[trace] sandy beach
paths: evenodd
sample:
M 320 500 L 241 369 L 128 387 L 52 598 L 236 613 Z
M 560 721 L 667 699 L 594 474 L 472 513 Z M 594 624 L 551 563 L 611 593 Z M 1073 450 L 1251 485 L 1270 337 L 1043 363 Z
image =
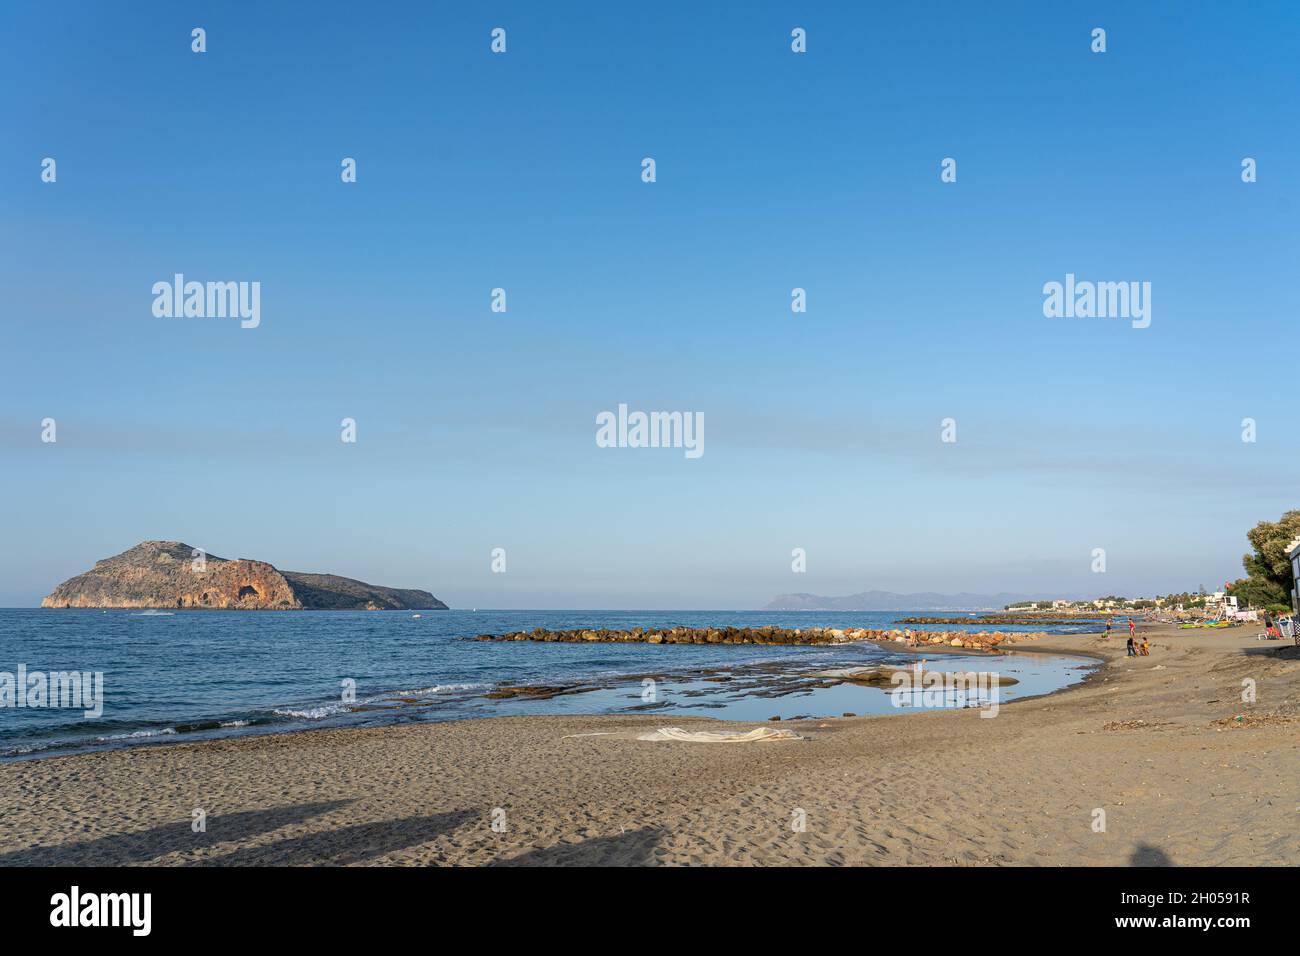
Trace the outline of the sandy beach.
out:
M 1151 656 L 1127 659 L 1122 636 L 1074 635 L 1024 643 L 1024 650 L 1096 655 L 1106 661 L 1086 682 L 1059 693 L 1005 704 L 994 719 L 969 710 L 787 722 L 804 740 L 722 745 L 636 741 L 636 734 L 666 725 L 656 716 L 505 718 L 298 733 L 50 758 L 0 766 L 0 865 L 600 864 L 927 865 L 1272 865 L 1300 863 L 1300 647 L 1255 641 L 1256 628 L 1203 631 L 1146 626 Z M 745 729 L 756 725 L 678 718 L 670 723 L 690 729 Z M 1256 703 L 1242 702 L 1244 679 L 1255 681 Z M 195 833 L 194 811 L 203 810 L 206 829 Z

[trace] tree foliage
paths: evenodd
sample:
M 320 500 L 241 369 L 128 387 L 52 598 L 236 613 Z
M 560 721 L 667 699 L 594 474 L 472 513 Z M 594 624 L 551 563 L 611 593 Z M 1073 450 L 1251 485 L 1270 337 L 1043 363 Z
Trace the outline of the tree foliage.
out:
M 1284 610 L 1290 607 L 1290 592 L 1293 586 L 1291 564 L 1285 553 L 1287 545 L 1300 536 L 1300 510 L 1289 510 L 1277 522 L 1261 521 L 1246 535 L 1254 551 L 1243 556 L 1242 563 L 1247 576 L 1232 584 L 1231 593 L 1252 606 Z

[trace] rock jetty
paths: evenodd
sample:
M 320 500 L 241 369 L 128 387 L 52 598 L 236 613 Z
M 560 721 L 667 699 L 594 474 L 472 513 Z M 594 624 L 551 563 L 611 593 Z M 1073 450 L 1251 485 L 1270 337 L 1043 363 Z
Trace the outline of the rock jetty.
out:
M 1032 613 L 1019 615 L 1011 614 L 993 614 L 960 617 L 946 616 L 919 616 L 898 619 L 895 623 L 907 625 L 920 624 L 939 624 L 956 625 L 987 624 L 1009 626 L 1033 626 L 1096 623 L 1100 626 L 1104 623 L 1104 618 L 1095 614 L 1046 614 Z
M 1043 633 L 1013 633 L 984 631 L 973 633 L 912 631 L 910 639 L 904 630 L 808 628 L 789 629 L 768 626 L 752 628 L 735 627 L 697 628 L 678 627 L 662 629 L 636 627 L 630 630 L 589 629 L 551 630 L 540 628 L 497 635 L 481 634 L 471 639 L 478 641 L 523 641 L 569 643 L 626 643 L 714 645 L 831 645 L 862 641 L 907 645 L 944 647 L 980 651 L 993 651 L 1005 643 L 1042 637 Z

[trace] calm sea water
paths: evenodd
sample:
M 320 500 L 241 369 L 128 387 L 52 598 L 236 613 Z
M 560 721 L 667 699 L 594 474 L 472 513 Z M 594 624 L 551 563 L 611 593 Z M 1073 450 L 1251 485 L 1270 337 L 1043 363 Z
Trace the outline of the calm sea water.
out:
M 0 707 L 0 759 L 19 759 L 96 749 L 318 727 L 505 715 L 643 711 L 744 720 L 893 712 L 888 693 L 858 686 L 818 687 L 808 673 L 834 667 L 913 661 L 911 657 L 871 643 L 825 647 L 684 646 L 629 644 L 547 644 L 468 641 L 475 634 L 546 629 L 696 626 L 887 627 L 911 612 L 901 612 L 425 611 L 418 619 L 409 612 L 257 612 L 0 609 L 0 672 L 101 671 L 104 676 L 103 715 L 87 718 L 80 710 Z M 1003 691 L 1003 700 L 1054 690 L 1081 679 L 1086 662 L 1043 655 L 1016 655 L 996 659 L 945 656 L 943 666 L 1007 672 L 1022 682 Z M 581 685 L 592 689 L 545 700 L 491 700 L 482 695 L 500 685 Z M 343 702 L 343 681 L 355 681 L 355 701 Z M 647 675 L 656 681 L 653 701 L 642 697 Z M 1096 629 L 1076 626 L 1050 629 L 1061 632 Z

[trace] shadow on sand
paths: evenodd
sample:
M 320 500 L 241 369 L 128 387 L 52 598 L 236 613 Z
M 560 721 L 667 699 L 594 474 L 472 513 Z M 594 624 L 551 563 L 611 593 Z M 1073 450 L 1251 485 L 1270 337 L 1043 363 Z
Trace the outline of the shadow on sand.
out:
M 243 848 L 228 854 L 203 861 L 204 865 L 227 866 L 292 866 L 297 865 L 340 866 L 360 863 L 428 842 L 483 815 L 467 810 L 460 810 L 443 813 L 340 827 L 290 838 L 268 845 Z
M 1261 646 L 1255 647 L 1246 647 L 1242 652 L 1244 656 L 1260 656 L 1286 660 L 1293 660 L 1300 659 L 1300 646 L 1290 641 L 1283 643 L 1275 642 L 1261 642 Z
M 194 832 L 189 818 L 143 831 L 115 834 L 95 839 L 43 847 L 38 846 L 0 854 L 0 866 L 113 865 L 146 862 L 173 852 L 182 852 L 219 843 L 244 840 L 348 805 L 349 799 L 302 804 L 257 811 L 244 811 L 208 817 L 205 832 Z
M 1172 860 L 1164 851 L 1157 847 L 1145 844 L 1139 844 L 1132 852 L 1129 859 L 1129 865 L 1135 867 L 1171 867 L 1175 865 Z
M 563 844 L 532 850 L 511 858 L 492 862 L 491 866 L 637 866 L 654 865 L 653 852 L 663 837 L 665 831 L 656 827 L 645 827 L 618 835 L 591 838 L 576 844 Z

